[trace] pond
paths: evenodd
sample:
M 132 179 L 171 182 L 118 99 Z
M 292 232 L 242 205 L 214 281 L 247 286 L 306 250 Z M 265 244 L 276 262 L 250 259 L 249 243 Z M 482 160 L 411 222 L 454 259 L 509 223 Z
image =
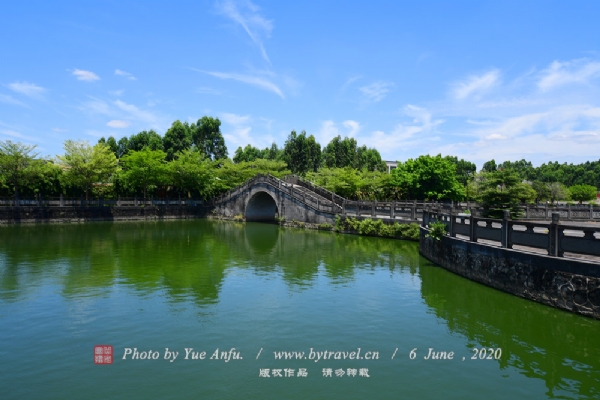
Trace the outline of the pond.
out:
M 0 228 L 0 385 L 3 399 L 238 399 L 493 399 L 598 398 L 600 394 L 600 322 L 524 300 L 461 278 L 432 264 L 418 254 L 418 243 L 279 227 L 268 224 L 194 220 L 190 221 L 101 223 L 70 225 L 9 226 Z

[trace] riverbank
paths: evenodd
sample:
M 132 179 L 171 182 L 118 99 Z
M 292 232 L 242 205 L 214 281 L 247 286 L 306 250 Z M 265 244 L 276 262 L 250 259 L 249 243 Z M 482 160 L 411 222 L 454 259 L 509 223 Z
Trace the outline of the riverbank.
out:
M 204 218 L 206 214 L 205 208 L 201 206 L 175 205 L 144 205 L 146 206 L 116 207 L 99 206 L 77 207 L 72 206 L 62 207 L 22 206 L 18 207 L 0 207 L 0 225 L 25 224 L 68 223 L 81 223 L 101 221 L 126 221 L 149 220 L 184 219 Z

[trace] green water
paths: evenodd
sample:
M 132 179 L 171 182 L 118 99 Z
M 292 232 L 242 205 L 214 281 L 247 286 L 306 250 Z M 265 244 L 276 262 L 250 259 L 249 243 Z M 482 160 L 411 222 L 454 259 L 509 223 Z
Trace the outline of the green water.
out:
M 240 224 L 202 220 L 149 223 L 94 223 L 83 225 L 14 226 L 0 228 L 0 399 L 490 399 L 600 398 L 600 323 L 511 296 L 463 279 L 435 266 L 419 256 L 417 243 L 292 229 L 262 224 Z M 113 345 L 114 359 L 111 365 L 94 365 L 94 345 Z M 123 359 L 127 348 L 155 352 L 159 359 Z M 453 359 L 424 360 L 429 348 L 454 353 Z M 275 359 L 275 351 L 304 352 L 306 359 Z M 347 359 L 310 359 L 312 352 L 332 351 Z M 472 359 L 475 349 L 495 349 L 492 359 Z M 185 359 L 186 348 L 205 353 L 205 359 Z M 241 358 L 210 359 L 217 349 Z M 173 362 L 164 359 L 165 348 L 180 353 Z M 411 360 L 410 353 L 416 347 L 416 358 Z M 332 377 L 323 376 L 330 369 Z

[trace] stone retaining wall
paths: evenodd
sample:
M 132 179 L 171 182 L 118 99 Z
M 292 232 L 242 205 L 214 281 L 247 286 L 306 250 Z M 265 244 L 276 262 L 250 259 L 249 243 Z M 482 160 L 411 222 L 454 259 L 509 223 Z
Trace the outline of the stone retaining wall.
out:
M 577 260 L 553 257 L 491 246 L 446 236 L 438 240 L 426 237 L 429 230 L 421 226 L 420 237 L 420 253 L 429 260 L 450 271 L 479 283 L 534 301 L 600 320 L 600 264 Z
M 47 207 L 31 206 L 9 207 L 0 207 L 0 224 L 35 223 L 76 223 L 92 221 L 144 220 L 149 219 L 177 219 L 200 218 L 206 216 L 206 209 L 201 206 L 166 206 L 127 207 Z

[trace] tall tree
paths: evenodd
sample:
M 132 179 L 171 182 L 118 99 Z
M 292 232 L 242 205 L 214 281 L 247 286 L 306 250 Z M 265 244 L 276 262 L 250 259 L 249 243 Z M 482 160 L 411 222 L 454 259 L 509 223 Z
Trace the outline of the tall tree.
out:
M 340 135 L 332 139 L 323 150 L 323 162 L 326 167 L 331 168 L 341 168 L 350 167 L 355 168 L 357 152 L 357 141 L 353 138 L 345 137 L 343 140 Z
M 493 172 L 497 170 L 497 166 L 495 161 L 493 158 L 492 160 L 485 162 L 482 168 L 482 171 L 485 172 Z
M 597 196 L 597 192 L 596 187 L 589 185 L 574 185 L 569 188 L 570 196 L 572 200 L 579 201 L 580 205 L 584 201 L 590 201 L 595 200 Z
M 123 170 L 119 177 L 123 185 L 135 190 L 141 189 L 145 199 L 147 196 L 148 190 L 166 183 L 167 173 L 166 154 L 161 150 L 151 150 L 146 146 L 140 151 L 133 151 L 124 156 L 121 161 L 123 165 Z
M 94 183 L 106 183 L 109 179 L 117 170 L 118 166 L 116 157 L 107 144 L 103 143 L 99 143 L 92 147 L 88 141 L 79 141 L 67 140 L 64 144 L 65 154 L 57 157 L 59 162 L 64 169 L 64 176 L 68 184 L 84 190 L 87 199 Z
M 484 173 L 481 182 L 481 191 L 480 198 L 487 216 L 497 218 L 501 218 L 505 210 L 509 210 L 512 218 L 518 217 L 521 212 L 518 206 L 520 202 L 529 202 L 535 200 L 536 192 L 530 185 L 521 182 L 519 175 L 513 169 L 500 169 L 496 171 Z
M 219 119 L 206 116 L 204 116 L 191 126 L 192 138 L 194 144 L 210 159 L 214 160 L 227 158 L 228 154 L 224 139 L 220 131 L 220 127 L 221 123 Z
M 151 150 L 163 150 L 163 138 L 157 133 L 153 130 L 148 131 L 142 131 L 137 134 L 131 135 L 128 141 L 128 150 L 133 151 L 139 151 L 146 147 L 147 147 Z
M 312 134 L 306 138 L 306 132 L 302 131 L 299 135 L 294 131 L 292 131 L 284 145 L 284 159 L 293 173 L 303 175 L 310 171 L 317 171 L 321 164 L 321 148 Z
M 28 145 L 17 142 L 8 141 L 0 141 L 0 177 L 3 176 L 7 186 L 12 189 L 15 196 L 17 199 L 21 187 L 32 172 L 32 165 L 37 155 L 34 151 L 36 145 Z
M 190 127 L 187 123 L 183 123 L 177 119 L 172 125 L 165 134 L 163 140 L 163 148 L 166 155 L 166 159 L 169 161 L 173 160 L 176 156 L 176 154 L 190 148 L 192 144 L 192 135 Z
M 177 188 L 186 192 L 188 196 L 199 195 L 205 198 L 209 196 L 212 192 L 213 170 L 211 163 L 198 149 L 188 149 L 179 154 L 177 158 L 172 161 L 168 164 L 169 183 L 173 184 Z
M 398 163 L 398 167 L 392 171 L 392 183 L 405 198 L 413 199 L 440 200 L 448 199 L 451 200 L 459 200 L 463 198 L 465 194 L 464 189 L 457 179 L 456 174 L 456 168 L 454 164 L 440 155 L 433 157 L 429 155 L 425 155 L 414 159 L 410 159 L 403 163 Z

